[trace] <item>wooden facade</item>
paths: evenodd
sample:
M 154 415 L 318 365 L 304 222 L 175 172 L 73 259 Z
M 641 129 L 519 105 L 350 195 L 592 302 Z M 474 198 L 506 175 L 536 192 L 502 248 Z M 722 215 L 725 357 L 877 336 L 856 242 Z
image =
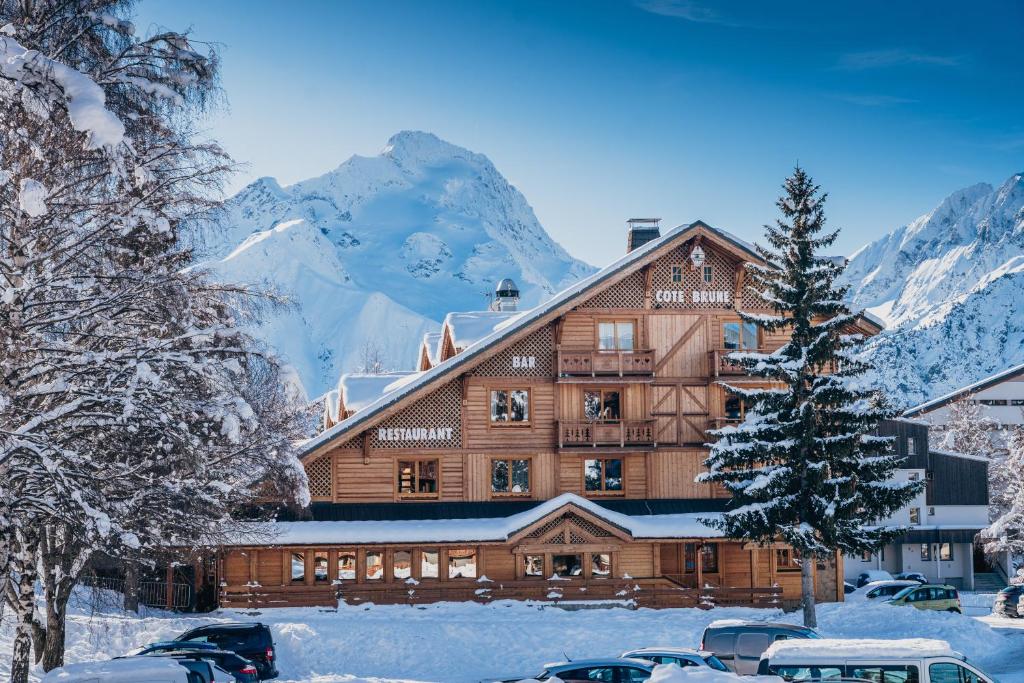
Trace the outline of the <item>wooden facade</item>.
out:
M 706 454 L 707 429 L 742 419 L 743 407 L 722 384 L 763 384 L 746 376 L 724 357 L 735 348 L 774 351 L 786 338 L 743 325 L 735 309 L 757 310 L 744 287 L 744 262 L 758 259 L 745 245 L 699 222 L 644 245 L 632 257 L 589 278 L 588 285 L 524 316 L 495 337 L 459 350 L 446 330 L 439 342 L 439 364 L 431 364 L 424 344 L 420 378 L 364 410 L 325 422 L 336 425 L 311 443 L 304 456 L 315 511 L 347 520 L 320 542 L 228 549 L 221 564 L 224 604 L 323 604 L 335 599 L 405 601 L 466 595 L 468 599 L 547 595 L 550 581 L 567 580 L 598 596 L 603 582 L 641 579 L 668 596 L 661 604 L 681 604 L 687 594 L 699 605 L 701 591 L 740 591 L 748 604 L 794 600 L 799 594 L 799 570 L 788 547 L 757 548 L 715 536 L 711 529 L 691 524 L 675 535 L 662 523 L 655 538 L 616 525 L 617 508 L 646 523 L 674 515 L 721 511 L 727 493 L 719 487 L 697 482 Z M 504 519 L 568 493 L 565 504 L 507 537 L 375 543 L 364 535 L 344 536 L 370 520 L 407 521 L 444 516 Z M 818 567 L 818 592 L 821 600 L 842 600 L 841 558 Z M 857 330 L 870 335 L 878 330 L 865 321 Z

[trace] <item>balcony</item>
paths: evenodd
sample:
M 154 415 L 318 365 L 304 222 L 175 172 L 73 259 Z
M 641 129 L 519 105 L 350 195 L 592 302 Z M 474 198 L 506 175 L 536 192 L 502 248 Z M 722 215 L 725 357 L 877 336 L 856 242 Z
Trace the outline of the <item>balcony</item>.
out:
M 620 377 L 634 375 L 653 376 L 655 367 L 654 350 L 614 351 L 591 350 L 558 350 L 558 372 L 560 376 L 616 376 Z
M 647 419 L 645 420 L 583 420 L 559 421 L 559 447 L 596 446 L 615 446 L 622 447 L 636 445 L 655 445 L 655 430 L 656 420 Z
M 728 355 L 735 352 L 752 353 L 761 353 L 766 354 L 771 352 L 765 349 L 717 349 L 708 352 L 710 357 L 709 366 L 714 377 L 723 376 L 727 376 L 746 375 L 747 373 L 742 365 L 729 359 Z
M 742 418 L 719 417 L 717 418 L 713 418 L 709 420 L 707 429 L 712 430 L 720 429 L 731 426 L 734 427 L 739 425 L 743 422 Z

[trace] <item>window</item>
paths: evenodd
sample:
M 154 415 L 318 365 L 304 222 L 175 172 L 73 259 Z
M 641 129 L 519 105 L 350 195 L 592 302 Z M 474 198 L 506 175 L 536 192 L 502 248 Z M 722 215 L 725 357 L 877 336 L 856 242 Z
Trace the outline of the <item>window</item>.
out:
M 477 578 L 477 558 L 476 551 L 472 549 L 453 549 L 448 551 L 448 574 L 449 578 Z
M 878 683 L 918 683 L 919 679 L 917 666 L 913 665 L 851 665 L 848 670 L 848 677 Z
M 908 480 L 911 481 L 918 481 L 920 478 L 920 473 L 915 471 L 914 472 L 910 472 L 908 475 Z
M 492 389 L 490 393 L 490 424 L 495 425 L 525 425 L 529 423 L 530 399 L 529 389 Z
M 783 666 L 769 666 L 769 672 L 782 678 L 786 681 L 812 681 L 835 679 L 840 679 L 844 676 L 842 667 L 830 666 L 785 665 Z
M 791 549 L 776 549 L 776 563 L 778 571 L 800 571 L 801 568 L 799 559 L 795 551 Z
M 356 554 L 352 551 L 340 551 L 338 555 L 337 566 L 337 578 L 344 580 L 356 580 Z
M 909 509 L 909 516 L 910 524 L 920 524 L 920 513 L 921 511 L 919 507 L 913 507 Z
M 317 582 L 325 582 L 329 580 L 329 566 L 328 553 L 324 551 L 315 551 L 313 560 L 314 566 L 314 580 Z
M 589 493 L 619 493 L 623 492 L 622 460 L 615 458 L 602 458 L 584 460 L 584 490 Z
M 921 543 L 920 546 L 920 559 L 925 562 L 930 562 L 932 558 L 931 549 L 931 545 L 928 543 Z
M 862 551 L 861 556 L 861 561 L 866 562 L 871 562 L 873 555 L 870 551 Z
M 681 283 L 683 278 L 683 266 L 671 266 L 671 281 L 674 283 Z
M 612 572 L 611 555 L 608 553 L 591 553 L 591 575 L 594 577 L 605 577 L 610 576 Z
M 987 406 L 1005 406 L 1009 403 L 1007 399 L 982 399 L 978 402 L 982 405 Z
M 918 454 L 917 445 L 917 439 L 910 435 L 907 439 L 907 451 L 908 455 L 914 455 Z
M 1014 406 L 1024 406 L 1024 399 L 1010 399 L 1009 401 L 1009 405 Z
M 723 348 L 726 350 L 756 350 L 758 347 L 758 327 L 755 323 L 745 322 L 727 322 L 723 324 Z
M 582 555 L 569 554 L 567 555 L 553 555 L 552 560 L 553 574 L 560 577 L 565 577 L 582 576 L 583 571 L 582 566 Z
M 393 577 L 396 579 L 406 579 L 411 577 L 412 559 L 412 555 L 411 551 L 403 550 L 393 551 L 392 562 Z
M 365 560 L 365 578 L 368 580 L 379 580 L 384 578 L 383 554 L 379 551 L 371 551 L 366 553 Z
M 398 477 L 397 481 L 398 493 L 403 497 L 436 497 L 438 493 L 438 459 L 423 459 L 421 460 L 403 460 L 398 462 Z
M 710 265 L 703 265 L 703 278 L 704 282 L 709 284 L 713 282 L 713 267 Z
M 632 351 L 634 347 L 634 329 L 635 323 L 631 321 L 603 321 L 598 323 L 598 350 L 621 351 Z
M 703 573 L 718 573 L 718 544 L 710 543 L 700 545 L 701 567 Z M 693 543 L 684 543 L 684 573 L 695 573 L 696 569 L 697 544 Z
M 492 493 L 500 495 L 524 495 L 530 493 L 530 459 L 492 459 L 491 464 L 492 475 L 491 480 L 491 487 Z
M 615 674 L 615 667 L 591 667 L 567 671 L 560 672 L 556 675 L 560 680 L 579 681 L 590 681 L 610 683 L 615 683 L 616 679 Z
M 951 543 L 940 543 L 939 546 L 939 561 L 953 561 L 953 547 Z
M 936 512 L 935 511 L 935 507 L 933 506 L 929 506 L 928 509 L 928 516 L 935 516 Z
M 436 550 L 425 550 L 420 552 L 420 562 L 421 566 L 420 575 L 422 579 L 435 579 L 439 577 L 439 552 Z
M 524 558 L 524 575 L 528 577 L 544 577 L 544 555 L 526 555 Z
M 932 683 L 965 683 L 966 679 L 962 676 L 964 672 L 962 667 L 954 663 L 947 663 L 943 662 L 929 665 L 929 678 Z
M 741 421 L 745 419 L 746 407 L 743 400 L 735 396 L 727 396 L 724 407 L 724 415 L 727 419 L 732 420 Z
M 584 417 L 589 420 L 617 420 L 621 418 L 620 389 L 592 389 L 584 391 Z
M 301 552 L 293 552 L 291 555 L 291 582 L 304 582 L 305 578 L 305 554 Z

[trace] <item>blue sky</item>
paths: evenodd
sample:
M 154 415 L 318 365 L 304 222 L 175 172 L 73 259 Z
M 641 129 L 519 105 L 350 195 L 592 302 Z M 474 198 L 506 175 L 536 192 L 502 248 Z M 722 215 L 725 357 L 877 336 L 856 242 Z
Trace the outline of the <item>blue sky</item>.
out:
M 622 253 L 626 218 L 655 215 L 671 226 L 699 218 L 753 240 L 773 217 L 780 183 L 798 160 L 830 194 L 829 221 L 843 230 L 836 252 L 846 253 L 925 212 L 953 190 L 979 181 L 998 183 L 1024 168 L 1024 56 L 1021 46 L 1024 2 L 713 2 L 661 0 L 563 2 L 429 1 L 272 2 L 223 0 L 143 0 L 135 18 L 140 30 L 192 27 L 195 38 L 219 43 L 228 108 L 203 124 L 246 169 L 232 188 L 267 174 L 287 184 L 328 171 L 353 154 L 375 155 L 399 129 L 421 129 L 489 156 L 501 172 L 522 191 L 549 232 L 574 255 L 601 266 Z

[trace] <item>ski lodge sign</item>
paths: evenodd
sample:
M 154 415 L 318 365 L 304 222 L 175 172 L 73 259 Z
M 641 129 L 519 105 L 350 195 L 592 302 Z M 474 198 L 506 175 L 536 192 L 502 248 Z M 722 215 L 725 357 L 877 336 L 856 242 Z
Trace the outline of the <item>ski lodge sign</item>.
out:
M 654 295 L 654 302 L 659 303 L 724 304 L 729 305 L 732 301 L 732 293 L 727 290 L 693 290 L 689 292 L 682 290 L 655 290 Z

